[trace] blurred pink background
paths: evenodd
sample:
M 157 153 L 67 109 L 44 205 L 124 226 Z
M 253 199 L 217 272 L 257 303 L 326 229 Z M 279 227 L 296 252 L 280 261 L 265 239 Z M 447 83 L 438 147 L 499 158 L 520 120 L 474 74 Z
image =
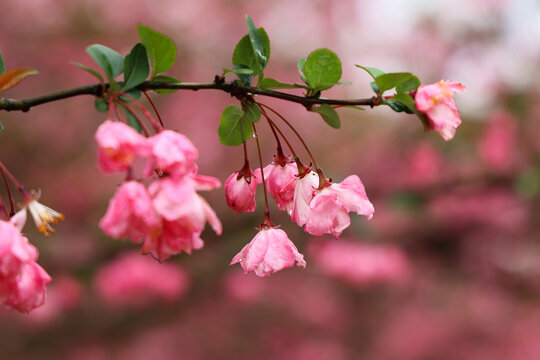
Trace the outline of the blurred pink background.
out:
M 368 75 L 353 65 L 373 66 L 388 71 L 413 71 L 425 84 L 444 79 L 463 82 L 468 92 L 455 98 L 464 120 L 453 140 L 445 143 L 436 132 L 425 133 L 417 118 L 385 108 L 363 111 L 339 109 L 343 127 L 336 131 L 298 105 L 260 97 L 285 115 L 307 139 L 326 175 L 338 181 L 353 173 L 359 175 L 376 210 L 371 222 L 356 215 L 340 240 L 310 237 L 273 206 L 272 215 L 306 257 L 307 269 L 288 269 L 263 279 L 228 266 L 232 257 L 253 237 L 262 218 L 262 193 L 258 193 L 258 212 L 239 216 L 226 207 L 223 189 L 204 194 L 225 225 L 221 238 L 206 229 L 204 249 L 177 256 L 161 265 L 149 258 L 132 255 L 139 246 L 107 238 L 96 226 L 122 177 L 98 173 L 93 133 L 107 115 L 94 110 L 92 97 L 79 97 L 38 106 L 26 114 L 1 112 L 0 158 L 28 189 L 42 189 L 42 202 L 67 215 L 54 236 L 47 240 L 27 226 L 28 239 L 41 250 L 39 262 L 52 276 L 46 305 L 27 315 L 0 309 L 0 357 L 8 359 L 354 359 L 488 359 L 540 359 L 540 105 L 540 5 L 533 0 L 415 1 L 310 0 L 288 1 L 207 0 L 193 1 L 61 0 L 1 1 L 0 46 L 7 68 L 33 66 L 41 72 L 1 96 L 23 98 L 95 82 L 93 78 L 68 62 L 93 65 L 84 48 L 94 42 L 110 46 L 125 55 L 137 40 L 136 25 L 142 23 L 170 36 L 178 47 L 178 63 L 167 73 L 186 81 L 207 82 L 230 66 L 235 43 L 246 33 L 245 13 L 268 32 L 273 50 L 265 75 L 286 82 L 299 82 L 295 63 L 315 48 L 328 47 L 341 56 L 344 80 L 354 84 L 330 90 L 325 96 L 347 98 L 371 97 Z M 221 110 L 236 100 L 218 91 L 180 92 L 165 96 L 154 96 L 166 125 L 189 136 L 200 151 L 200 173 L 224 179 L 243 165 L 242 148 L 220 146 L 217 131 Z M 264 163 L 271 162 L 275 141 L 262 125 Z M 254 144 L 249 145 L 255 163 Z

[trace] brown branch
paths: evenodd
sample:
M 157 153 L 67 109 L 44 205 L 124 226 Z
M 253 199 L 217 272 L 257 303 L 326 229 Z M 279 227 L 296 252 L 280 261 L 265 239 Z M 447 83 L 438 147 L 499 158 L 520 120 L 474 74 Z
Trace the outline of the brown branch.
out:
M 168 83 L 152 81 L 146 81 L 137 86 L 140 91 L 163 89 L 186 90 L 204 90 L 211 89 L 223 91 L 228 93 L 235 97 L 241 98 L 246 96 L 257 95 L 267 96 L 301 104 L 308 109 L 317 104 L 342 105 L 371 106 L 377 105 L 373 98 L 363 99 L 327 99 L 304 97 L 282 92 L 247 86 L 237 81 L 229 82 L 224 82 L 218 81 L 207 83 Z M 92 95 L 96 97 L 102 96 L 104 87 L 100 84 L 94 84 L 65 90 L 32 98 L 23 99 L 17 100 L 18 99 L 0 98 L 0 110 L 11 111 L 20 111 L 27 112 L 34 106 L 82 95 Z

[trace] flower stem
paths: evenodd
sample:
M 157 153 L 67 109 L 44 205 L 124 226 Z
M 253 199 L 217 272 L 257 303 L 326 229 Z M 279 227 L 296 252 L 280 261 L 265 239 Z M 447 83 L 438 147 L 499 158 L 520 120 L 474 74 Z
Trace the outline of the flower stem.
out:
M 268 199 L 266 185 L 263 168 L 262 158 L 260 145 L 258 136 L 254 122 L 252 125 L 254 130 L 255 138 L 257 146 L 259 162 L 260 165 L 261 175 L 263 187 L 265 203 L 265 210 L 263 224 L 262 222 L 261 227 L 273 227 L 273 225 L 271 221 L 270 222 L 269 210 Z
M 14 202 L 13 198 L 6 176 L 2 167 L 0 167 L 0 172 L 2 176 L 6 189 L 10 203 L 10 212 L 8 213 L 4 203 L 2 199 L 0 197 L 0 204 L 5 210 L 8 217 L 12 216 L 15 214 L 14 207 Z
M 33 199 L 32 195 L 29 192 L 25 190 L 23 185 L 18 181 L 10 171 L 6 168 L 4 164 L 0 161 L 0 168 L 2 171 L 10 180 L 17 188 L 21 193 L 23 197 L 25 202 Z
M 129 99 L 135 107 L 137 107 L 149 121 L 152 125 L 154 129 L 157 132 L 159 132 L 164 128 L 159 124 L 157 122 L 148 110 L 139 102 L 134 98 L 131 96 L 121 92 L 118 93 L 119 96 L 123 96 Z M 120 100 L 119 97 L 118 100 Z
M 154 103 L 151 99 L 149 95 L 148 95 L 146 91 L 142 91 L 142 92 L 145 96 L 151 105 L 154 111 L 157 116 L 160 123 L 163 128 L 164 126 L 164 124 L 156 107 Z
M 133 109 L 131 109 L 128 103 L 123 101 L 119 99 L 115 100 L 124 107 L 129 113 L 133 115 L 141 127 L 146 136 L 146 137 L 150 137 L 150 133 L 149 131 L 142 121 Z

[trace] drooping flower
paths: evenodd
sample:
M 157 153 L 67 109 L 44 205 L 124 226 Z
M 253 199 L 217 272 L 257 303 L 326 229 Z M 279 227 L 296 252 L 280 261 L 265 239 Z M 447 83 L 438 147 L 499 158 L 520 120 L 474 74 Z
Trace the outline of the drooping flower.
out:
M 39 232 L 43 234 L 48 238 L 49 236 L 55 232 L 52 225 L 57 224 L 58 220 L 64 220 L 64 215 L 38 202 L 41 194 L 38 190 L 38 192 L 33 192 L 33 198 L 24 205 L 25 208 L 28 208 Z
M 46 295 L 46 284 L 51 281 L 50 276 L 36 262 L 38 255 L 37 249 L 29 243 L 27 238 L 22 235 L 16 225 L 10 222 L 0 220 L 0 301 L 9 309 L 16 309 L 21 312 L 27 313 L 44 303 Z
M 147 139 L 138 133 L 131 127 L 121 122 L 108 120 L 99 126 L 96 132 L 95 138 L 98 144 L 98 167 L 102 172 L 107 173 L 119 172 L 128 170 L 131 166 L 136 156 L 145 156 L 148 152 L 148 146 Z
M 303 255 L 299 253 L 296 247 L 283 230 L 274 228 L 262 228 L 259 232 L 231 261 L 230 266 L 239 262 L 246 273 L 254 271 L 257 276 L 264 277 L 282 269 L 292 267 L 296 262 L 298 266 L 306 267 L 306 263 L 304 260 Z
M 426 115 L 428 123 L 426 127 L 430 130 L 434 130 L 440 133 L 444 140 L 448 141 L 453 138 L 457 128 L 461 123 L 460 115 L 455 103 L 453 96 L 455 92 L 462 93 L 465 91 L 465 87 L 459 83 L 443 80 L 436 83 L 427 85 L 423 84 L 418 88 L 415 97 L 416 106 L 418 111 Z
M 137 181 L 127 181 L 120 186 L 111 200 L 106 213 L 99 223 L 100 228 L 108 235 L 114 238 L 127 238 L 134 242 L 139 242 L 149 235 L 158 233 L 161 226 L 160 222 L 154 211 L 151 197 L 145 187 Z
M 263 170 L 264 176 L 266 183 L 267 190 L 276 202 L 277 206 L 280 210 L 286 210 L 288 206 L 293 200 L 296 183 L 297 180 L 298 170 L 297 166 L 295 162 L 286 162 L 282 165 L 273 162 L 265 167 Z M 256 169 L 253 173 L 260 178 L 260 169 Z
M 313 198 L 309 204 L 309 213 L 306 220 L 305 227 L 305 231 L 313 235 L 321 235 L 327 233 L 332 235 L 337 238 L 350 224 L 349 212 L 355 212 L 360 215 L 365 215 L 369 219 L 373 218 L 374 207 L 367 197 L 364 186 L 358 176 L 352 175 L 345 179 L 342 183 L 333 183 L 316 192 Z
M 226 202 L 231 209 L 237 213 L 254 212 L 256 207 L 255 196 L 257 184 L 261 182 L 260 171 L 258 176 L 252 172 L 248 165 L 238 171 L 236 171 L 230 175 L 225 184 L 225 188 Z
M 152 236 L 146 237 L 143 246 L 143 253 L 152 253 L 156 258 L 163 260 L 182 251 L 189 253 L 194 249 L 201 249 L 205 244 L 200 237 L 207 221 L 219 236 L 223 227 L 210 205 L 195 190 L 210 190 L 220 186 L 219 180 L 209 177 L 196 175 L 192 177 L 185 177 L 180 179 L 170 178 L 163 178 L 156 181 L 149 186 L 149 190 L 155 211 L 161 217 L 162 231 Z
M 288 206 L 287 210 L 293 221 L 297 223 L 299 226 L 303 226 L 306 222 L 310 213 L 310 204 L 319 185 L 319 176 L 313 171 L 311 171 L 303 177 L 298 179 L 296 183 L 293 196 L 293 200 Z
M 144 171 L 144 176 L 151 176 L 154 171 L 160 171 L 176 178 L 194 174 L 197 172 L 196 160 L 198 156 L 198 151 L 190 140 L 184 135 L 172 130 L 164 130 L 149 138 L 150 150 L 149 158 Z

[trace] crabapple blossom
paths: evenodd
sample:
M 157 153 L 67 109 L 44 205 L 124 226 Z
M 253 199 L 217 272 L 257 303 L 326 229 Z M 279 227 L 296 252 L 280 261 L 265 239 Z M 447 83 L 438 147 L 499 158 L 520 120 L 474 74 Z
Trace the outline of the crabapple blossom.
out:
M 106 120 L 98 128 L 95 135 L 95 138 L 98 144 L 98 168 L 105 173 L 111 173 L 124 171 L 129 169 L 137 155 L 143 156 L 148 154 L 148 144 L 146 139 L 131 127 L 119 121 Z
M 257 276 L 264 277 L 282 269 L 292 267 L 296 262 L 298 266 L 306 267 L 306 263 L 304 260 L 303 255 L 299 253 L 296 247 L 283 230 L 275 228 L 262 228 L 259 232 L 232 260 L 230 264 L 240 263 L 246 274 L 253 270 Z
M 309 216 L 310 210 L 310 203 L 313 198 L 315 191 L 319 185 L 319 176 L 313 171 L 311 171 L 303 177 L 298 179 L 296 183 L 293 196 L 293 200 L 288 206 L 287 210 L 293 221 L 297 223 L 299 226 L 303 226 L 306 222 Z
M 416 92 L 415 99 L 417 110 L 426 115 L 428 123 L 426 128 L 439 132 L 443 139 L 447 141 L 453 138 L 457 128 L 461 123 L 460 115 L 453 98 L 454 92 L 462 93 L 465 91 L 465 87 L 459 83 L 443 80 L 436 83 L 426 85 L 424 84 L 420 85 Z
M 267 190 L 276 202 L 277 206 L 280 210 L 286 210 L 288 206 L 293 200 L 294 193 L 298 172 L 298 168 L 296 162 L 286 162 L 282 165 L 281 165 L 274 162 L 263 169 L 264 177 L 266 182 Z M 260 176 L 260 169 L 256 169 L 254 172 L 256 176 Z
M 181 177 L 187 175 L 195 174 L 197 170 L 196 160 L 198 156 L 198 151 L 191 141 L 184 135 L 172 130 L 164 130 L 148 139 L 150 145 L 149 158 L 144 171 L 144 176 L 151 176 L 155 170 L 164 172 L 173 177 Z
M 251 172 L 251 170 L 248 166 L 230 175 L 225 184 L 225 191 L 227 204 L 231 209 L 237 213 L 254 212 L 256 207 L 255 195 L 257 184 L 261 182 L 260 173 L 257 175 Z
M 151 253 L 160 260 L 166 259 L 172 255 L 185 251 L 190 254 L 193 249 L 200 249 L 205 245 L 200 236 L 207 220 L 215 232 L 220 235 L 222 231 L 222 225 L 214 211 L 204 199 L 195 190 L 210 190 L 220 186 L 219 180 L 210 177 L 198 176 L 180 178 L 163 178 L 156 181 L 149 186 L 149 192 L 151 196 L 154 209 L 161 219 L 161 231 L 156 234 L 150 234 L 145 239 L 143 246 L 143 253 Z
M 46 295 L 46 284 L 51 281 L 50 276 L 36 262 L 38 255 L 37 249 L 29 243 L 27 238 L 22 235 L 15 224 L 6 221 L 0 220 L 0 301 L 5 304 L 8 309 L 16 309 L 21 312 L 27 313 L 44 303 Z
M 305 231 L 313 235 L 321 235 L 327 233 L 332 235 L 337 238 L 350 224 L 349 212 L 355 212 L 359 215 L 365 215 L 369 219 L 373 218 L 374 207 L 367 197 L 364 186 L 358 176 L 352 175 L 345 179 L 342 183 L 333 183 L 316 192 L 309 204 L 309 209 L 305 225 Z
M 32 191 L 32 195 L 31 199 L 24 204 L 24 211 L 27 207 L 33 219 L 38 231 L 43 234 L 48 238 L 52 234 L 55 232 L 52 226 L 58 222 L 58 220 L 64 220 L 64 215 L 42 204 L 38 201 L 41 195 L 40 191 Z M 26 214 L 24 217 L 24 222 L 26 219 Z
M 161 225 L 159 220 L 154 211 L 151 197 L 145 187 L 137 181 L 127 181 L 120 186 L 111 200 L 106 213 L 99 223 L 100 228 L 108 235 L 114 238 L 127 238 L 134 242 L 139 242 L 148 235 L 154 233 L 158 233 Z

